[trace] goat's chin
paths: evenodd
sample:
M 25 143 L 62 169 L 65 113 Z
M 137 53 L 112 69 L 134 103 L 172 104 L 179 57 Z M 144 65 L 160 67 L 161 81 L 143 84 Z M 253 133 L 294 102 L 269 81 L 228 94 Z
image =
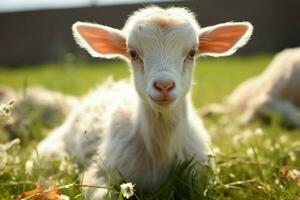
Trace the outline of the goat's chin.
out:
M 151 106 L 154 110 L 162 112 L 166 112 L 171 110 L 175 107 L 177 103 L 177 99 L 175 99 L 168 101 L 156 101 L 150 98 L 149 97 L 149 101 Z

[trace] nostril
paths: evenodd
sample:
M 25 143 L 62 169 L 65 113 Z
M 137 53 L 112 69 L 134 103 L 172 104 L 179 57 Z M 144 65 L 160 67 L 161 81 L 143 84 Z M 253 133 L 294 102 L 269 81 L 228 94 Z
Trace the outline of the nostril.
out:
M 168 81 L 164 82 L 160 81 L 155 81 L 154 84 L 154 88 L 161 92 L 169 92 L 173 89 L 175 88 L 175 83 L 172 81 Z
M 158 83 L 160 82 L 155 81 L 154 84 L 154 88 L 159 91 L 163 91 L 162 87 L 161 89 L 161 84 Z
M 166 89 L 168 92 L 169 92 L 175 88 L 175 83 L 174 82 L 170 82 Z

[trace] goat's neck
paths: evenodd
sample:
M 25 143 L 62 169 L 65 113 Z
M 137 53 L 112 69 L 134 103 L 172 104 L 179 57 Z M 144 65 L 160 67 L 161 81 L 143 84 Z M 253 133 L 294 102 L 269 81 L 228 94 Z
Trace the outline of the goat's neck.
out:
M 181 138 L 185 128 L 184 124 L 187 124 L 187 103 L 185 99 L 177 105 L 174 109 L 168 111 L 160 112 L 154 110 L 147 104 L 142 101 L 140 101 L 137 118 L 138 126 L 137 132 L 145 145 L 145 149 L 155 163 L 159 165 L 170 160 L 168 159 L 172 160 L 176 153 L 181 147 L 182 138 Z

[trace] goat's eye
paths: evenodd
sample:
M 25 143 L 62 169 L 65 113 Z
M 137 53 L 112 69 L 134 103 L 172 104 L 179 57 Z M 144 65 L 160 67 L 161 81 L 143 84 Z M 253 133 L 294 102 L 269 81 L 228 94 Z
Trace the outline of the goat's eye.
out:
M 193 59 L 196 53 L 196 51 L 197 50 L 193 49 L 189 51 L 188 56 L 189 59 Z
M 138 55 L 136 51 L 134 50 L 129 50 L 129 53 L 132 59 L 134 60 L 138 59 Z

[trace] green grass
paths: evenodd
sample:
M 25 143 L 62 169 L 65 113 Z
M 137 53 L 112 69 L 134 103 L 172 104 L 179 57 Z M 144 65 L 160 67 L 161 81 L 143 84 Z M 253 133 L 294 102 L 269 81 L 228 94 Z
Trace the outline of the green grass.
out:
M 227 200 L 231 199 L 238 200 L 242 199 L 269 200 L 293 200 L 300 199 L 300 190 L 295 181 L 286 175 L 289 170 L 296 169 L 300 170 L 300 131 L 290 131 L 280 127 L 278 121 L 274 120 L 267 126 L 258 122 L 247 126 L 240 126 L 237 122 L 238 116 L 222 116 L 203 120 L 212 138 L 212 143 L 216 152 L 216 173 L 210 176 L 210 181 L 193 180 L 182 182 L 183 178 L 192 174 L 193 162 L 184 163 L 176 168 L 165 183 L 150 199 L 218 199 Z M 25 66 L 21 68 L 13 69 L 5 67 L 0 68 L 0 83 L 8 85 L 16 89 L 21 89 L 28 86 L 37 85 L 69 94 L 82 95 L 90 90 L 111 75 L 117 80 L 129 76 L 129 68 L 123 63 L 100 63 L 96 64 L 76 63 L 66 63 L 60 64 L 50 64 L 38 66 Z M 50 130 L 35 120 L 29 129 L 29 135 L 20 135 L 22 140 L 20 145 L 8 151 L 6 155 L 5 166 L 0 166 L 0 199 L 9 199 L 25 191 L 35 188 L 37 183 L 49 186 L 60 186 L 75 182 L 80 183 L 81 177 L 74 166 L 69 161 L 66 168 L 60 167 L 60 163 L 44 166 L 40 164 L 35 166 L 32 174 L 25 173 L 25 164 L 36 143 Z M 198 109 L 212 102 L 220 102 L 227 95 L 240 83 L 248 77 L 259 74 L 271 60 L 272 55 L 257 55 L 255 56 L 220 58 L 216 59 L 210 58 L 203 58 L 199 60 L 194 73 L 194 82 L 192 92 L 193 103 Z M 68 189 L 63 189 L 62 193 L 76 199 L 83 199 L 81 187 L 73 187 Z M 0 140 L 7 143 L 7 138 L 2 130 Z M 147 199 L 144 195 L 138 192 L 140 199 Z M 262 135 L 258 129 L 262 129 Z M 4 156 L 0 161 L 4 162 Z

